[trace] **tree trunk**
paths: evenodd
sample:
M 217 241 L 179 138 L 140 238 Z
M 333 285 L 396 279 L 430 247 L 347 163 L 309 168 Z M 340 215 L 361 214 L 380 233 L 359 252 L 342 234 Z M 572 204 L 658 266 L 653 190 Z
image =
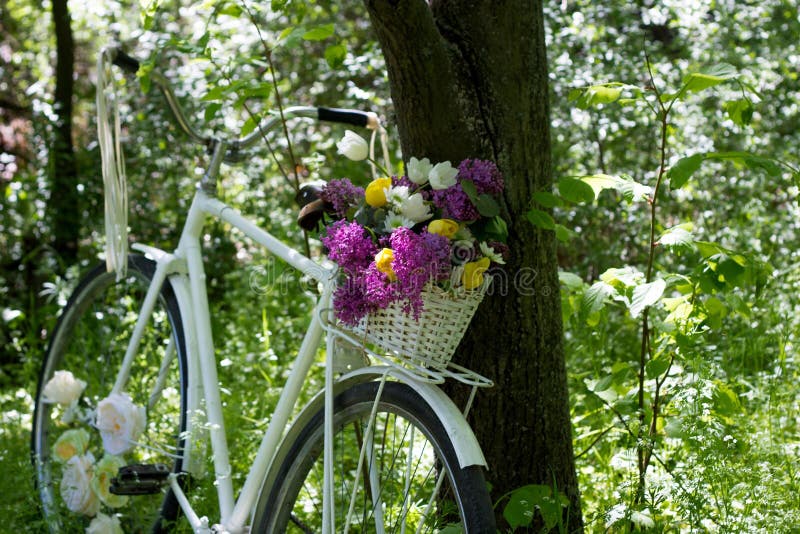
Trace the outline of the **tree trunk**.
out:
M 54 109 L 57 119 L 54 130 L 50 158 L 51 194 L 48 207 L 53 228 L 54 247 L 65 263 L 72 263 L 76 259 L 80 225 L 79 220 L 80 213 L 77 186 L 77 170 L 72 139 L 72 114 L 74 55 L 74 44 L 71 26 L 71 19 L 67 0 L 53 0 L 52 7 L 57 48 L 56 81 L 54 97 Z
M 496 273 L 492 294 L 483 302 L 456 356 L 458 362 L 492 379 L 496 386 L 481 393 L 471 411 L 471 422 L 489 462 L 488 476 L 495 499 L 517 487 L 533 483 L 555 487 L 570 498 L 570 507 L 565 515 L 570 532 L 583 529 L 573 455 L 554 234 L 531 226 L 525 216 L 533 192 L 551 189 L 548 86 L 542 6 L 540 2 L 471 0 L 365 0 L 386 60 L 404 157 L 429 157 L 433 162 L 449 160 L 455 164 L 468 156 L 494 160 L 507 180 L 502 214 L 509 223 L 509 244 L 513 257 L 502 272 Z M 462 402 L 464 391 L 450 392 Z

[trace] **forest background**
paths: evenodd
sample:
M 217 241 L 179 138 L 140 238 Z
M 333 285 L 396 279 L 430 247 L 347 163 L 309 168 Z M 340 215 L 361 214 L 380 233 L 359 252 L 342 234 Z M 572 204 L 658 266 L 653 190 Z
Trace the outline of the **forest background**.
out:
M 800 274 L 796 169 L 800 116 L 800 18 L 794 1 L 637 2 L 564 1 L 545 5 L 551 96 L 554 194 L 531 198 L 530 222 L 557 232 L 575 453 L 586 530 L 789 532 L 800 523 L 797 341 Z M 102 190 L 94 113 L 95 58 L 100 47 L 118 40 L 168 73 L 195 117 L 214 127 L 240 127 L 248 121 L 244 103 L 256 99 L 268 107 L 275 93 L 263 80 L 266 67 L 259 35 L 247 13 L 237 2 L 176 3 L 70 2 L 74 43 L 73 107 L 74 177 L 64 185 L 56 63 L 65 46 L 57 44 L 53 9 L 66 3 L 7 0 L 0 8 L 0 391 L 1 498 L 12 529 L 35 529 L 38 518 L 27 449 L 33 394 L 47 334 L 79 276 L 102 255 Z M 226 228 L 211 226 L 207 237 L 212 295 L 221 299 L 213 315 L 229 408 L 242 416 L 231 424 L 246 458 L 271 400 L 305 323 L 284 313 L 304 310 L 309 298 L 302 285 L 279 277 L 281 269 L 242 240 L 225 241 Z M 279 91 L 289 102 L 372 109 L 391 121 L 392 111 L 383 61 L 360 2 L 276 2 L 255 10 L 262 36 L 274 44 Z M 188 199 L 202 150 L 187 143 L 170 123 L 157 95 L 144 95 L 130 77 L 121 88 L 134 239 L 171 248 L 180 224 L 178 198 Z M 275 233 L 298 241 L 290 192 L 281 186 L 268 156 L 226 173 L 226 198 L 259 218 Z M 332 178 L 360 172 L 334 155 L 341 129 L 314 129 L 295 123 L 293 142 L 312 178 Z M 643 302 L 650 309 L 653 351 L 644 366 L 640 358 Z M 676 96 L 667 119 L 646 104 L 653 93 Z M 653 188 L 664 178 L 654 237 L 650 233 Z M 662 274 L 666 290 L 642 282 L 649 265 Z M 642 451 L 653 451 L 643 485 L 640 476 Z M 541 516 L 549 502 L 534 492 Z M 705 81 L 680 94 L 691 79 Z M 661 157 L 672 173 L 662 177 Z M 521 521 L 510 511 L 509 528 Z

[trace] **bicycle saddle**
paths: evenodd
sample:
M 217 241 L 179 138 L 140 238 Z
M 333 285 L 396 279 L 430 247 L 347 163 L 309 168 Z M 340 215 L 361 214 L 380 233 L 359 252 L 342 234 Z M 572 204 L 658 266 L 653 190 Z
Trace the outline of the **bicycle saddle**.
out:
M 295 198 L 300 208 L 297 220 L 300 227 L 307 231 L 311 231 L 316 229 L 324 214 L 330 211 L 330 207 L 321 199 L 322 187 L 319 185 L 311 183 L 302 185 Z

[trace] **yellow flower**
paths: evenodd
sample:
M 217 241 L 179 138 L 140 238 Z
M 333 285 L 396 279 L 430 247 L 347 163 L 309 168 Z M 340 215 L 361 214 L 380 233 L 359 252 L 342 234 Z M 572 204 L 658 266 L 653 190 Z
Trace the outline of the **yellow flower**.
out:
M 489 258 L 485 257 L 473 262 L 469 262 L 464 265 L 464 269 L 462 277 L 462 282 L 464 287 L 469 290 L 477 288 L 482 284 L 484 279 L 483 274 L 489 267 L 491 262 Z
M 375 257 L 376 266 L 379 271 L 386 274 L 391 282 L 396 280 L 396 275 L 392 267 L 392 263 L 394 259 L 393 252 L 390 248 L 383 248 Z
M 55 457 L 62 461 L 67 461 L 74 456 L 78 455 L 82 455 L 86 452 L 90 439 L 88 432 L 83 429 L 72 429 L 64 432 L 57 440 L 53 447 L 53 452 Z
M 367 187 L 365 191 L 365 196 L 367 204 L 375 208 L 383 207 L 387 202 L 386 195 L 386 189 L 391 188 L 391 178 L 385 177 L 387 178 L 379 178 L 371 182 Z
M 449 219 L 438 219 L 430 222 L 428 226 L 428 232 L 434 234 L 438 234 L 448 238 L 448 239 L 452 239 L 460 227 L 456 221 Z

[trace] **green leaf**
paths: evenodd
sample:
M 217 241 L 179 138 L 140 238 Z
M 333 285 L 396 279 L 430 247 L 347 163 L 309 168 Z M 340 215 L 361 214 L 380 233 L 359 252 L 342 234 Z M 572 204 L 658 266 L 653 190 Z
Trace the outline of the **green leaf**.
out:
M 657 302 L 663 294 L 666 287 L 666 283 L 663 279 L 659 279 L 652 282 L 640 285 L 634 288 L 632 299 L 629 308 L 632 317 L 636 318 L 646 308 Z
M 473 204 L 477 202 L 478 197 L 478 193 L 476 187 L 472 181 L 465 179 L 460 182 L 463 190 L 467 195 L 473 203 Z
M 555 223 L 551 215 L 544 211 L 536 209 L 531 209 L 526 214 L 527 220 L 533 224 L 533 225 L 546 230 L 555 230 Z
M 690 248 L 694 242 L 694 238 L 691 232 L 693 225 L 690 223 L 685 223 L 683 224 L 677 225 L 669 229 L 660 236 L 658 243 L 671 249 L 683 249 Z
M 561 242 L 566 243 L 570 241 L 574 237 L 578 234 L 563 225 L 556 223 L 554 231 L 555 229 L 556 238 Z
M 503 515 L 506 520 L 513 529 L 530 525 L 533 520 L 536 508 L 546 504 L 548 500 L 552 500 L 551 496 L 552 492 L 551 488 L 547 486 L 533 484 L 524 486 L 513 491 L 509 497 L 509 501 L 506 505 L 503 511 Z
M 558 189 L 560 194 L 565 200 L 576 203 L 590 203 L 594 201 L 595 197 L 593 188 L 583 180 L 569 177 L 563 177 L 558 182 Z
M 553 194 L 549 192 L 545 191 L 536 191 L 532 196 L 532 200 L 545 208 L 550 209 L 563 206 L 563 203 L 560 198 Z
M 211 102 L 206 108 L 204 112 L 204 118 L 206 122 L 211 121 L 217 114 L 221 108 L 222 104 L 218 102 Z
M 694 155 L 682 158 L 667 171 L 667 177 L 670 182 L 670 186 L 673 190 L 681 188 L 689 179 L 700 166 L 705 158 L 705 154 L 694 154 Z
M 577 290 L 583 287 L 583 280 L 576 274 L 564 271 L 558 271 L 559 282 L 565 286 L 570 290 Z
M 259 120 L 257 116 L 249 116 L 245 122 L 242 128 L 241 133 L 242 136 L 245 136 L 252 132 L 258 126 Z
M 736 78 L 738 75 L 736 68 L 729 64 L 719 64 L 704 72 L 690 73 L 684 80 L 684 84 L 680 94 L 688 92 L 698 92 L 720 84 L 728 80 Z
M 500 210 L 499 206 L 493 197 L 487 194 L 480 194 L 476 200 L 475 205 L 478 211 L 482 216 L 492 218 L 497 216 L 500 214 Z
M 308 41 L 320 41 L 328 38 L 332 36 L 335 28 L 333 23 L 315 27 L 307 31 L 302 35 L 302 39 Z
M 616 293 L 614 287 L 607 283 L 602 281 L 598 281 L 588 288 L 584 294 L 581 308 L 587 315 L 599 311 L 605 306 L 606 302 L 612 298 Z
M 612 374 L 609 374 L 597 381 L 592 389 L 593 392 L 598 393 L 602 392 L 608 389 L 612 384 L 614 377 Z
M 594 85 L 584 88 L 574 89 L 569 93 L 568 98 L 571 101 L 575 101 L 579 108 L 584 109 L 594 106 L 612 103 L 620 99 L 623 88 L 629 87 L 624 84 L 616 82 Z
M 751 122 L 754 110 L 752 103 L 749 99 L 740 99 L 726 102 L 723 107 L 728 115 L 735 124 L 743 127 L 749 125 Z
M 741 411 L 741 405 L 738 396 L 735 391 L 725 384 L 721 383 L 717 383 L 713 396 L 715 412 L 725 415 L 735 415 Z
M 647 362 L 645 366 L 645 374 L 648 379 L 654 379 L 664 374 L 669 369 L 671 362 L 669 357 L 662 355 Z
M 597 175 L 584 176 L 579 179 L 588 185 L 592 188 L 595 197 L 598 197 L 603 190 L 610 189 L 619 190 L 626 181 L 621 177 L 604 174 L 595 174 Z
M 333 44 L 325 49 L 324 56 L 330 68 L 337 69 L 343 65 L 347 52 L 345 45 L 341 44 Z

